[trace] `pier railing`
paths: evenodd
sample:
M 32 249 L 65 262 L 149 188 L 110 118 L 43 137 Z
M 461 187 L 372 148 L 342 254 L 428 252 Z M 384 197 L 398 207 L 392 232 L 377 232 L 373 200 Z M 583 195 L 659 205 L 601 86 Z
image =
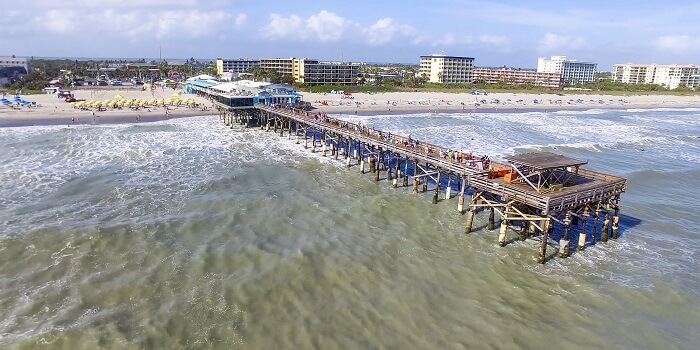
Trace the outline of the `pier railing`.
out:
M 392 135 L 391 142 L 385 138 L 380 130 L 368 129 L 360 125 L 333 118 L 321 116 L 319 120 L 306 111 L 283 108 L 277 108 L 270 106 L 259 104 L 254 107 L 260 110 L 281 115 L 290 119 L 310 125 L 320 130 L 332 131 L 343 136 L 379 146 L 388 151 L 396 152 L 421 161 L 428 162 L 448 171 L 464 176 L 486 175 L 489 171 L 488 169 L 480 169 L 476 164 L 483 163 L 480 156 L 470 160 L 463 158 L 461 162 L 440 157 L 440 152 L 448 152 L 449 150 L 443 147 L 425 142 L 415 140 L 399 135 Z M 474 164 L 469 166 L 470 161 Z

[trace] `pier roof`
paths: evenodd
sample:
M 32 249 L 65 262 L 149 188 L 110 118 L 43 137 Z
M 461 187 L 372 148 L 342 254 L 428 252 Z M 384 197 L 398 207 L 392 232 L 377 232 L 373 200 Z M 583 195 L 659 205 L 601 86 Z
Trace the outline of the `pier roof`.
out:
M 536 169 L 542 169 L 562 168 L 572 166 L 578 166 L 589 163 L 588 162 L 548 152 L 539 152 L 535 153 L 530 153 L 522 154 L 506 157 L 507 160 L 514 165 L 521 165 L 530 167 Z

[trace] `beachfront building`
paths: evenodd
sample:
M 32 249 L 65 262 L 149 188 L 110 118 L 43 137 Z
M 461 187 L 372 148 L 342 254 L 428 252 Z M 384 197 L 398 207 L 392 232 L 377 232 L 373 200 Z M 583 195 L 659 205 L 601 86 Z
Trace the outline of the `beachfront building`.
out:
M 250 58 L 233 59 L 229 59 L 217 58 L 216 62 L 217 74 L 221 76 L 226 73 L 242 73 L 247 71 L 251 68 L 260 64 L 260 60 L 248 59 Z
M 254 66 L 258 66 L 262 69 L 267 70 L 273 70 L 282 76 L 289 76 L 293 78 L 295 82 L 310 85 L 322 85 L 326 84 L 341 85 L 346 85 L 355 84 L 357 77 L 360 64 L 356 63 L 330 62 L 324 62 L 314 59 L 291 57 L 293 58 L 262 58 L 258 60 L 246 59 L 231 60 L 217 59 L 217 71 L 219 75 L 223 77 L 228 73 L 242 73 L 247 71 Z
M 12 84 L 20 80 L 24 76 L 28 74 L 24 67 L 18 66 L 12 67 L 0 67 L 0 88 L 6 84 Z
M 310 85 L 322 85 L 326 84 L 341 85 L 348 85 L 355 84 L 358 74 L 359 64 L 355 63 L 333 62 L 323 62 L 315 59 L 293 58 L 272 58 L 260 59 L 260 67 L 264 69 L 270 69 L 274 70 L 281 75 L 291 76 L 295 82 Z
M 457 56 L 449 56 L 438 54 L 431 54 L 433 55 L 420 56 L 420 66 L 419 75 L 427 77 L 428 82 L 435 83 L 449 84 L 460 83 L 473 83 L 474 58 Z
M 260 103 L 265 105 L 284 104 L 295 104 L 302 101 L 302 95 L 296 92 L 292 86 L 262 82 L 258 82 L 247 80 L 241 80 L 230 82 L 218 82 L 213 79 L 207 79 L 213 77 L 200 76 L 186 80 L 186 89 L 191 89 L 194 93 L 201 94 L 211 97 L 214 104 L 220 107 L 231 109 L 249 109 Z
M 317 60 L 307 59 L 303 59 L 299 64 L 294 67 L 293 77 L 296 82 L 308 85 L 353 85 L 357 83 L 357 79 L 359 68 L 359 64 L 355 63 L 331 62 L 322 62 Z
M 506 67 L 475 67 L 473 71 L 473 78 L 475 83 L 496 84 L 521 85 L 531 85 L 549 88 L 561 88 L 562 77 L 560 73 L 540 72 L 534 69 L 526 69 Z
M 696 89 L 700 84 L 700 66 L 690 65 L 682 65 L 672 64 L 668 65 L 648 64 L 638 64 L 628 63 L 626 64 L 615 64 L 613 67 L 613 81 L 631 84 L 658 84 L 670 89 L 675 89 L 680 86 L 684 86 Z
M 581 62 L 574 60 L 570 60 L 565 56 L 551 56 L 551 58 L 547 59 L 543 57 L 538 58 L 537 72 L 546 73 L 561 73 L 562 85 L 572 85 L 588 83 L 595 81 L 595 78 L 598 64 L 590 62 Z
M 29 72 L 30 70 L 29 59 L 22 57 L 18 57 L 14 56 L 9 56 L 5 57 L 0 55 L 0 67 L 23 67 L 25 72 Z

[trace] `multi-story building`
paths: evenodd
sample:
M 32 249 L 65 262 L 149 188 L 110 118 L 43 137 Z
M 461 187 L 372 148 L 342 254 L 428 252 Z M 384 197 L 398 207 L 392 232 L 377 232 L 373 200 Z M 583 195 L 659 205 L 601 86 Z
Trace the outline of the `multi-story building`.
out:
M 613 81 L 631 84 L 656 84 L 664 86 L 670 89 L 675 89 L 681 86 L 686 86 L 692 88 L 697 88 L 700 84 L 700 67 L 693 65 L 678 65 L 674 64 L 668 65 L 646 64 L 635 64 L 629 63 L 627 64 L 615 64 L 613 67 Z
M 29 60 L 26 58 L 21 57 L 17 57 L 13 55 L 13 56 L 4 57 L 0 57 L 0 67 L 23 67 L 25 71 L 25 72 L 29 72 L 30 69 L 29 64 Z
M 453 83 L 473 83 L 474 58 L 469 57 L 451 56 L 436 54 L 431 55 L 420 56 L 421 61 L 419 74 L 427 77 L 429 82 L 434 83 L 452 84 Z
M 346 85 L 355 84 L 358 73 L 359 64 L 331 62 L 322 62 L 315 60 L 304 59 L 303 62 L 295 66 L 295 70 L 293 76 L 295 81 L 309 85 L 321 85 L 325 84 L 342 85 Z
M 581 62 L 574 60 L 568 60 L 566 56 L 551 56 L 551 59 L 547 59 L 543 57 L 538 58 L 537 72 L 546 73 L 557 73 L 561 74 L 562 84 L 571 85 L 594 82 L 598 64 L 590 62 Z
M 248 59 L 229 60 L 217 59 L 217 72 L 220 76 L 226 73 L 241 73 L 246 71 L 255 66 L 259 66 L 263 69 L 268 69 L 276 71 L 279 75 L 291 76 L 295 82 L 311 85 L 333 84 L 346 85 L 353 84 L 358 74 L 358 70 L 359 64 L 353 63 L 323 62 L 314 59 L 300 58 L 295 58 L 262 58 L 258 60 Z
M 498 84 L 521 85 L 526 85 L 526 84 L 550 88 L 561 88 L 561 73 L 554 73 L 538 72 L 533 69 L 525 69 L 505 67 L 499 67 L 495 68 L 487 67 L 475 67 L 473 71 L 473 78 L 475 83 Z
M 241 73 L 245 72 L 251 68 L 260 64 L 260 61 L 246 58 L 240 59 L 227 59 L 217 58 L 216 62 L 217 72 L 218 75 L 221 75 L 225 73 Z

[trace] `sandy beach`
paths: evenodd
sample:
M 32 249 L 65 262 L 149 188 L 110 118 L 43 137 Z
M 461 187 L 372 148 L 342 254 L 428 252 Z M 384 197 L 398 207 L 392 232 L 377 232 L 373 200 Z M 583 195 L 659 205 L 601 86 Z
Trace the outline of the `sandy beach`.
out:
M 433 111 L 444 112 L 505 110 L 509 111 L 526 110 L 552 110 L 614 108 L 681 108 L 700 107 L 700 95 L 687 96 L 667 95 L 641 95 L 619 96 L 596 94 L 563 95 L 549 94 L 499 93 L 473 95 L 466 93 L 424 92 L 391 92 L 389 93 L 356 93 L 349 95 L 334 94 L 304 93 L 304 101 L 309 102 L 317 109 L 329 113 L 352 113 L 365 114 L 377 112 L 399 112 L 403 113 Z
M 1 105 L 0 110 L 0 127 L 28 126 L 37 125 L 69 125 L 92 124 L 106 124 L 155 121 L 174 118 L 212 114 L 211 104 L 207 99 L 193 94 L 185 94 L 172 89 L 158 89 L 154 90 L 126 89 L 87 89 L 71 90 L 76 100 L 82 100 L 86 101 L 95 100 L 99 101 L 116 100 L 120 96 L 127 100 L 143 100 L 160 99 L 167 100 L 177 93 L 180 99 L 193 98 L 198 107 L 184 106 L 167 106 L 167 112 L 164 106 L 149 106 L 132 109 L 127 106 L 117 109 L 109 107 L 99 109 L 94 107 L 78 109 L 69 103 L 50 94 L 20 95 L 22 99 L 36 104 L 36 106 L 28 107 L 12 107 Z M 12 101 L 14 97 L 9 94 L 5 98 Z M 206 106 L 206 110 L 201 109 Z
M 465 111 L 476 112 L 499 111 L 510 112 L 536 110 L 595 109 L 604 108 L 681 108 L 700 107 L 700 95 L 687 96 L 665 95 L 635 95 L 623 96 L 583 94 L 572 95 L 506 93 L 492 93 L 477 95 L 464 93 L 428 92 L 392 92 L 388 93 L 356 93 L 349 95 L 335 94 L 303 93 L 303 100 L 310 103 L 318 111 L 337 114 L 347 113 L 354 114 L 443 112 L 458 112 Z M 118 95 L 128 100 L 168 99 L 175 94 L 180 94 L 180 99 L 193 98 L 198 107 L 184 106 L 168 106 L 167 114 L 164 106 L 148 106 L 135 110 L 125 107 L 118 109 L 77 108 L 68 103 L 49 94 L 23 95 L 22 99 L 36 103 L 33 107 L 0 106 L 0 127 L 46 125 L 97 124 L 157 121 L 172 118 L 212 114 L 211 102 L 202 97 L 170 89 L 145 90 L 123 88 L 125 89 L 85 89 L 73 90 L 76 100 L 114 100 Z M 13 96 L 7 94 L 6 99 L 12 100 Z

